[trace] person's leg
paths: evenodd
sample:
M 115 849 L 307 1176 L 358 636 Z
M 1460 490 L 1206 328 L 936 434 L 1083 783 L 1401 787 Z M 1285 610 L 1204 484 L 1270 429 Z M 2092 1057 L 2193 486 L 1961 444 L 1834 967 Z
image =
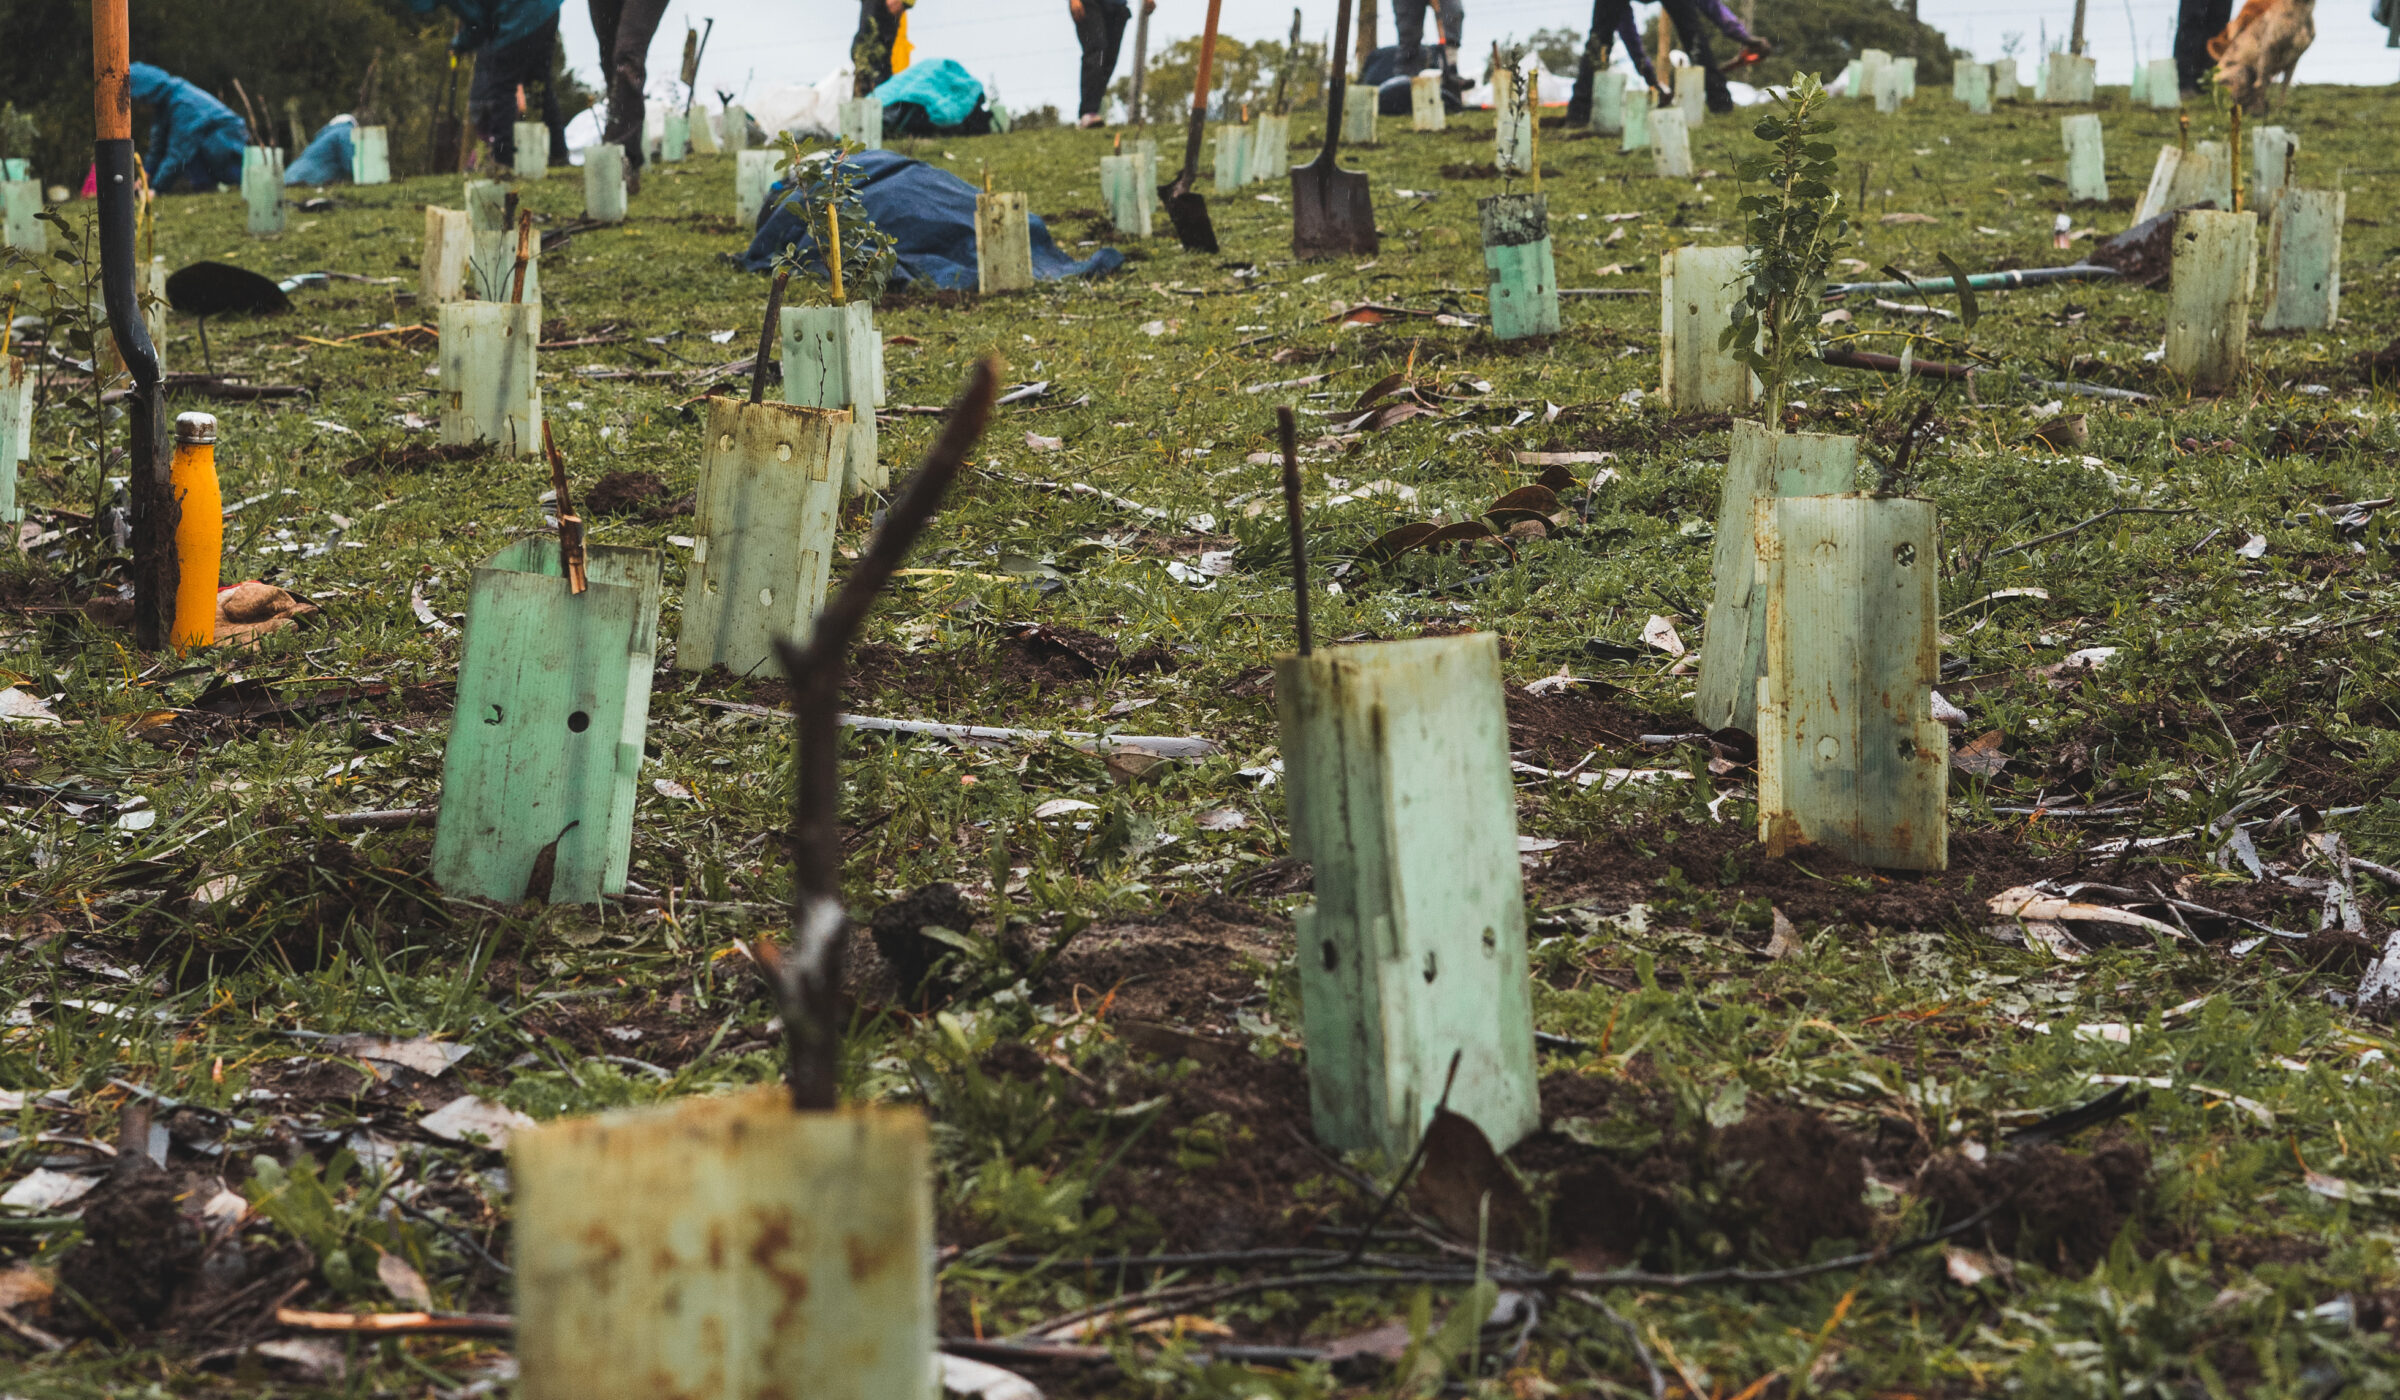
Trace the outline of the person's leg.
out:
M 2181 0 L 2173 48 L 2180 86 L 2186 91 L 2198 91 L 2214 62 L 2207 50 L 2208 43 L 2225 29 L 2231 18 L 2231 0 Z
M 1394 0 L 1395 42 L 1398 49 L 1398 73 L 1410 77 L 1425 67 L 1422 46 L 1428 0 Z
M 1121 58 L 1125 35 L 1133 20 L 1131 5 L 1123 0 L 1102 0 L 1106 27 L 1105 58 L 1106 76 L 1103 83 L 1101 111 L 1105 112 L 1106 83 L 1113 78 Z
M 1595 0 L 1590 31 L 1579 59 L 1575 82 L 1566 112 L 1566 121 L 1570 130 L 1579 130 L 1589 124 L 1594 97 L 1596 75 L 1606 60 L 1613 35 L 1607 29 L 1605 10 L 1609 0 Z
M 1447 75 L 1457 76 L 1460 55 L 1463 51 L 1463 35 L 1464 23 L 1463 0 L 1437 0 L 1437 13 L 1441 28 L 1441 42 L 1443 46 L 1442 67 Z
M 866 97 L 893 76 L 892 57 L 897 38 L 899 19 L 883 0 L 862 0 L 860 28 L 853 44 L 854 96 Z
M 540 73 L 541 113 L 548 136 L 545 165 L 555 167 L 569 164 L 569 153 L 565 138 L 565 119 L 558 92 L 558 86 L 564 64 L 562 51 L 559 46 L 559 18 L 556 12 L 532 38 L 538 40 L 543 54 Z
M 493 161 L 505 169 L 514 159 L 515 90 L 518 79 L 504 49 L 488 47 L 477 52 L 468 97 L 468 119 L 473 130 L 483 141 Z
M 629 191 L 638 192 L 644 153 L 646 61 L 667 6 L 667 0 L 593 0 L 593 13 L 602 53 L 606 56 L 608 116 L 603 139 L 624 149 Z M 598 31 L 602 4 L 608 5 L 612 22 L 606 31 Z
M 1107 83 L 1113 69 L 1113 54 L 1105 55 L 1107 21 L 1103 0 L 1084 0 L 1081 16 L 1073 18 L 1081 55 L 1079 77 L 1079 125 L 1097 126 Z

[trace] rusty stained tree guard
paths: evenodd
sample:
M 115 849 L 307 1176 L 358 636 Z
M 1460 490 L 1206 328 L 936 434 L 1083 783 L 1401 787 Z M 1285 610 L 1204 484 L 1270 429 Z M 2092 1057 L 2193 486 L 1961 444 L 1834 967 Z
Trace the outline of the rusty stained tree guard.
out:
M 543 416 L 536 362 L 541 310 L 539 303 L 521 300 L 530 275 L 532 233 L 529 214 L 520 223 L 518 257 L 511 278 L 511 300 L 456 301 L 444 304 L 438 311 L 438 391 L 441 396 L 440 440 L 445 446 L 492 442 L 511 455 L 533 456 L 542 440 Z
M 1369 178 L 1364 172 L 1342 171 L 1337 160 L 1348 88 L 1344 52 L 1348 45 L 1351 10 L 1350 0 L 1338 0 L 1335 42 L 1330 52 L 1324 146 L 1313 161 L 1290 171 L 1293 206 L 1293 247 L 1295 256 L 1302 260 L 1345 255 L 1373 255 L 1380 251 Z
M 883 401 L 881 335 L 874 328 L 871 304 L 846 301 L 841 258 L 838 205 L 829 205 L 827 245 L 831 306 L 784 308 L 780 312 L 783 402 L 804 407 L 850 410 L 851 424 L 841 490 L 845 499 L 885 488 L 889 477 L 881 463 L 874 409 Z
M 1947 864 L 1948 730 L 1931 715 L 1930 695 L 1938 673 L 1938 530 L 1933 503 L 1911 498 L 1852 493 L 1757 499 L 1751 517 L 1766 600 L 1766 667 L 1757 700 L 1760 841 L 1772 858 L 1811 848 L 1876 868 L 1939 871 Z
M 172 495 L 164 433 L 163 375 L 149 327 L 136 298 L 135 200 L 137 186 L 132 138 L 126 0 L 94 0 L 92 11 L 96 131 L 94 166 L 103 299 L 114 345 L 134 384 L 128 400 L 128 473 L 135 646 L 146 651 L 164 645 L 179 576 L 173 541 L 179 514 Z
M 794 915 L 789 946 L 755 945 L 786 1032 L 785 1086 L 564 1121 L 517 1135 L 510 1150 L 516 1193 L 516 1338 L 522 1396 L 543 1400 L 937 1400 L 930 1137 L 921 1110 L 839 1103 L 841 954 L 849 932 L 841 900 L 839 694 L 847 654 L 874 599 L 907 555 L 988 422 L 997 388 L 997 362 L 979 362 L 935 445 L 818 621 L 806 648 L 779 639 L 778 651 L 795 698 Z
M 1340 1150 L 1378 1150 L 1395 1162 L 1413 1150 L 1441 1098 L 1504 1152 L 1539 1122 L 1521 873 L 1496 639 L 1491 633 L 1314 650 L 1309 632 L 1307 569 L 1293 419 L 1288 408 L 1278 413 L 1300 650 L 1276 661 L 1276 688 L 1295 852 L 1316 870 L 1314 901 L 1295 914 L 1314 1128 L 1320 1140 Z
M 506 904 L 528 901 L 589 905 L 623 891 L 628 872 L 638 771 L 643 758 L 663 577 L 662 559 L 651 549 L 585 545 L 561 457 L 545 435 L 556 498 L 558 533 L 518 540 L 474 570 L 460 652 L 457 705 L 446 746 L 431 870 L 437 883 L 454 895 Z
M 825 599 L 853 417 L 850 410 L 810 408 L 764 401 L 765 364 L 781 322 L 781 302 L 791 274 L 785 267 L 772 283 L 747 403 L 723 395 L 710 397 L 698 489 L 691 569 L 687 577 L 675 662 L 680 670 L 704 671 L 719 663 L 740 676 L 757 675 L 775 659 L 773 639 L 794 634 L 816 617 Z
M 2229 389 L 2245 370 L 2249 313 L 2256 282 L 2256 214 L 2189 209 L 2179 215 L 2174 232 L 2164 361 L 2167 370 L 2185 380 L 2195 392 L 2212 393 Z
M 2271 207 L 2267 237 L 2265 305 L 2259 320 L 2261 330 L 2333 330 L 2339 315 L 2341 290 L 2340 263 L 2347 194 L 2341 190 L 2285 189 Z
M 2291 187 L 2299 144 L 2297 137 L 2286 128 L 2278 126 L 2256 126 L 2250 130 L 2250 208 L 2271 214 L 2284 191 Z

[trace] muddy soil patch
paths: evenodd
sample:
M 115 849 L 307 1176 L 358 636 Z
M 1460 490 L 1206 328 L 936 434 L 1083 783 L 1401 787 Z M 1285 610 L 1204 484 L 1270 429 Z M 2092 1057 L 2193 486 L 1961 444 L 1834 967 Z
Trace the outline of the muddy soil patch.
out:
M 610 471 L 584 493 L 581 503 L 585 511 L 595 517 L 631 518 L 649 522 L 659 522 L 689 513 L 694 509 L 695 497 L 689 492 L 677 498 L 666 481 L 655 473 L 640 471 Z
M 1087 1007 L 1113 995 L 1112 1016 L 1171 1024 L 1204 1035 L 1237 1033 L 1236 1012 L 1242 1006 L 1264 1004 L 1259 965 L 1271 966 L 1288 952 L 1291 933 L 1279 920 L 1232 899 L 1210 896 L 1171 904 L 1145 919 L 1086 930 L 1060 953 L 1033 988 L 1036 998 L 1052 1003 L 1074 1000 Z
M 490 444 L 441 445 L 395 441 L 377 446 L 344 462 L 339 469 L 347 477 L 374 473 L 415 472 L 481 459 L 492 453 Z
M 1537 697 L 1512 686 L 1505 695 L 1510 749 L 1527 763 L 1559 769 L 1569 768 L 1598 748 L 1615 751 L 1641 750 L 1640 735 L 1694 732 L 1690 719 L 1651 715 L 1626 704 L 1620 691 L 1606 685 L 1587 684 Z
M 2003 1202 L 1985 1226 L 1996 1248 L 2076 1277 L 2089 1271 L 2106 1253 L 2123 1223 L 2140 1208 L 2150 1173 L 2150 1152 L 2138 1139 L 2112 1134 L 2086 1153 L 2048 1144 L 1999 1152 L 1979 1163 L 1957 1154 L 1945 1154 L 1928 1162 L 1919 1178 L 1918 1192 L 1933 1203 L 1942 1224 L 1963 1220 L 1998 1200 Z

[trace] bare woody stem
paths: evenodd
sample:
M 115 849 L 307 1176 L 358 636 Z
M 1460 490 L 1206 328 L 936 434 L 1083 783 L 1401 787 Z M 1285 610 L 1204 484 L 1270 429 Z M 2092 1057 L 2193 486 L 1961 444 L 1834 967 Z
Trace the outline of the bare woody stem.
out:
M 778 638 L 777 652 L 793 694 L 796 774 L 790 840 L 794 869 L 793 947 L 781 958 L 761 947 L 776 990 L 786 1041 L 786 1077 L 795 1110 L 825 1110 L 838 1106 L 838 996 L 846 922 L 841 905 L 839 698 L 847 655 L 879 593 L 902 564 L 982 435 L 994 406 L 1001 367 L 995 357 L 976 363 L 936 442 L 888 508 L 885 519 L 837 592 L 821 611 L 807 646 Z

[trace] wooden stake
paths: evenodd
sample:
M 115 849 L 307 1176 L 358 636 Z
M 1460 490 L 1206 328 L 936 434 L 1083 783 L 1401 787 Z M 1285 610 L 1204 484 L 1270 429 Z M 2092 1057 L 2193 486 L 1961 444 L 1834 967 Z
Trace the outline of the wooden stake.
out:
M 829 199 L 827 205 L 828 247 L 827 252 L 831 300 L 834 305 L 839 306 L 847 304 L 843 280 L 843 256 L 839 224 L 838 199 Z
M 782 305 L 792 273 L 791 266 L 779 265 L 771 283 L 770 292 L 754 359 L 748 402 L 754 405 L 762 401 L 766 375 L 771 353 L 776 347 L 781 324 Z
M 2241 129 L 2242 109 L 2237 102 L 2228 106 L 2228 131 L 2227 154 L 2229 164 L 2230 210 L 2240 213 L 2244 208 L 2244 191 L 2241 178 Z
M 1277 417 L 1282 457 L 1284 494 L 1287 513 L 1287 532 L 1291 558 L 1298 654 L 1304 658 L 1312 654 L 1311 601 L 1305 537 L 1302 517 L 1301 480 L 1296 441 L 1296 420 L 1292 408 L 1287 405 L 1278 407 Z
M 519 215 L 512 287 L 510 298 L 511 303 L 522 303 L 525 299 L 527 272 L 533 256 L 532 216 L 529 211 L 521 211 Z
M 546 419 L 541 428 L 543 450 L 551 471 L 562 566 L 570 595 L 580 595 L 588 591 L 588 582 L 583 523 L 575 510 L 565 459 L 555 444 L 550 424 Z

